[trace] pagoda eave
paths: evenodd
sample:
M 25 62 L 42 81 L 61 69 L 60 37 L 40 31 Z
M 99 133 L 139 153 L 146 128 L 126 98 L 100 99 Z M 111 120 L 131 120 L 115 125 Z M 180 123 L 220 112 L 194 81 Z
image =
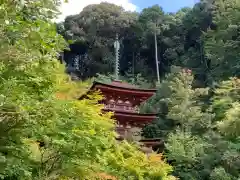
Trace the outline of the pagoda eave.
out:
M 143 90 L 131 89 L 115 87 L 100 85 L 98 85 L 93 87 L 97 88 L 95 89 L 100 89 L 102 93 L 109 93 L 113 92 L 117 94 L 127 94 L 129 97 L 129 95 L 133 95 L 139 97 L 145 97 L 145 99 L 147 99 L 152 96 L 155 92 L 155 90 Z
M 122 81 L 115 81 L 117 80 L 114 81 L 110 84 L 100 82 L 96 81 L 93 84 L 91 88 L 92 89 L 94 89 L 100 85 L 106 87 L 110 87 L 116 89 L 114 88 L 122 89 L 131 90 L 145 92 L 150 92 L 155 93 L 156 91 L 156 89 L 148 89 L 138 88 L 132 85 L 125 83 L 120 82 Z
M 130 124 L 134 124 L 138 126 L 144 126 L 146 124 L 151 123 L 155 118 L 156 120 L 156 114 L 142 114 L 134 112 L 120 111 L 114 111 L 114 113 L 113 117 L 121 124 L 123 123 L 124 124 L 128 123 Z M 107 109 L 103 109 L 104 111 L 108 112 L 110 111 L 111 113 L 111 110 Z
M 141 143 L 145 145 L 143 146 L 150 147 L 157 146 L 158 145 L 162 145 L 164 143 L 161 139 L 157 139 L 151 138 L 153 139 L 143 139 L 139 141 Z

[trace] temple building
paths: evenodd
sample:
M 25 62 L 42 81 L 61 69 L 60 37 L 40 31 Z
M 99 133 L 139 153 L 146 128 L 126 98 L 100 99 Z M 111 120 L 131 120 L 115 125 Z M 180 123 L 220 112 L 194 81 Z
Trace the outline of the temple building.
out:
M 145 139 L 141 136 L 142 132 L 142 128 L 147 124 L 151 123 L 156 118 L 156 114 L 143 114 L 139 112 L 139 106 L 150 97 L 155 94 L 156 90 L 154 89 L 141 89 L 129 84 L 116 80 L 109 84 L 98 82 L 94 82 L 90 89 L 88 93 L 92 91 L 100 91 L 104 97 L 100 103 L 104 105 L 103 111 L 109 111 L 114 112 L 114 117 L 113 117 L 116 121 L 116 131 L 119 135 L 117 139 L 122 140 L 124 139 L 128 141 L 140 142 L 143 146 L 142 145 L 142 150 L 147 153 L 152 152 L 152 147 L 160 144 L 159 140 L 155 139 Z
M 116 41 L 114 42 L 115 52 L 115 78 L 116 80 L 108 84 L 95 81 L 88 92 L 95 91 L 100 91 L 104 98 L 100 103 L 104 105 L 103 111 L 110 111 L 114 113 L 114 117 L 113 117 L 116 121 L 116 131 L 118 134 L 118 139 L 119 141 L 124 139 L 128 141 L 140 142 L 141 148 L 145 153 L 151 153 L 154 147 L 162 143 L 157 139 L 145 139 L 141 136 L 142 134 L 142 128 L 147 124 L 151 123 L 156 118 L 156 114 L 143 114 L 139 112 L 139 107 L 142 103 L 148 99 L 156 93 L 156 89 L 141 89 L 127 83 L 118 80 L 119 78 L 119 52 L 120 44 L 118 39 L 118 35 L 116 33 Z M 80 97 L 83 98 L 84 96 Z

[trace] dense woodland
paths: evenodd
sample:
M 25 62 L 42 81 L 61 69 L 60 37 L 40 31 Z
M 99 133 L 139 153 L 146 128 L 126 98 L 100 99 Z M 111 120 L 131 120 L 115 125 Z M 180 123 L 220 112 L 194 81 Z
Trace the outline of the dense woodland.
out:
M 128 12 L 116 5 L 105 3 L 85 7 L 79 14 L 67 17 L 64 22 L 56 24 L 52 21 L 57 17 L 60 0 L 2 0 L 0 6 L 0 179 L 9 180 L 66 180 L 80 179 L 89 180 L 106 179 L 129 180 L 240 180 L 240 10 L 240 0 L 202 0 L 192 8 L 184 8 L 175 13 L 166 13 L 157 5 L 143 9 L 141 12 Z M 101 94 L 95 94 L 87 100 L 77 100 L 80 94 L 84 93 L 93 79 L 107 82 L 113 79 L 115 63 L 113 45 L 118 33 L 121 46 L 119 55 L 121 79 L 137 86 L 147 88 L 152 87 L 157 88 L 157 93 L 140 107 L 141 111 L 158 113 L 158 117 L 154 122 L 143 129 L 143 135 L 147 138 L 161 138 L 165 143 L 165 147 L 159 147 L 158 154 L 153 153 L 148 157 L 140 151 L 137 145 L 124 142 L 120 143 L 115 140 L 114 123 L 110 114 L 101 114 L 102 106 L 95 103 L 101 98 Z
M 63 23 L 58 24 L 58 32 L 63 35 L 65 39 L 74 42 L 70 46 L 71 51 L 65 51 L 64 58 L 68 66 L 68 71 L 73 73 L 81 79 L 92 77 L 98 74 L 107 75 L 114 73 L 114 52 L 113 43 L 115 39 L 115 34 L 118 33 L 120 37 L 121 48 L 120 53 L 120 72 L 123 78 L 138 83 L 138 77 L 142 77 L 151 83 L 157 79 L 156 65 L 155 60 L 155 48 L 154 35 L 156 34 L 158 53 L 159 74 L 162 80 L 169 73 L 173 65 L 191 69 L 194 76 L 194 87 L 212 87 L 219 83 L 219 81 L 226 80 L 234 76 L 239 76 L 239 23 L 239 1 L 235 0 L 219 0 L 215 1 L 205 0 L 197 4 L 192 8 L 184 8 L 175 13 L 166 13 L 157 5 L 144 9 L 139 13 L 126 12 L 122 8 L 112 4 L 102 3 L 99 5 L 91 5 L 83 9 L 82 12 L 76 15 L 67 17 Z

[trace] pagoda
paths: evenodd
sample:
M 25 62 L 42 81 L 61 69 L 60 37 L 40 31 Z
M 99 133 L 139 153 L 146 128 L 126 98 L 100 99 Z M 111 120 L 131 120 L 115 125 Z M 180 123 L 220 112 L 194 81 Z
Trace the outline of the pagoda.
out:
M 143 114 L 139 112 L 139 106 L 150 97 L 155 94 L 156 90 L 154 89 L 141 89 L 129 84 L 116 80 L 109 84 L 95 81 L 91 87 L 88 93 L 94 91 L 100 91 L 104 98 L 99 103 L 104 105 L 103 111 L 108 112 L 113 112 L 113 117 L 116 121 L 116 131 L 119 135 L 117 139 L 119 140 L 123 140 L 139 142 L 145 146 L 143 151 L 151 152 L 153 146 L 160 144 L 159 140 L 153 139 L 145 139 L 141 136 L 142 132 L 142 128 L 146 125 L 152 122 L 156 118 L 156 114 Z
M 145 139 L 141 136 L 142 132 L 142 128 L 146 125 L 152 122 L 156 118 L 156 114 L 143 114 L 139 112 L 139 106 L 148 99 L 156 93 L 156 89 L 142 89 L 124 82 L 118 80 L 118 55 L 119 45 L 117 37 L 114 45 L 116 50 L 116 80 L 110 83 L 104 83 L 95 81 L 91 87 L 87 94 L 93 91 L 100 91 L 103 96 L 103 100 L 98 102 L 104 105 L 103 111 L 108 112 L 113 112 L 113 117 L 116 121 L 116 131 L 118 134 L 118 140 L 122 140 L 124 139 L 128 141 L 140 142 L 142 146 L 142 150 L 146 153 L 151 153 L 154 146 L 162 143 L 157 139 Z M 87 96 L 81 96 L 80 99 L 81 99 Z

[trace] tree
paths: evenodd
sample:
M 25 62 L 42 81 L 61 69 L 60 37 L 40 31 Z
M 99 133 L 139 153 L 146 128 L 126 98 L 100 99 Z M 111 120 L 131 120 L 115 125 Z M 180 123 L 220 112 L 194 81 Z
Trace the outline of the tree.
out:
M 239 50 L 240 52 L 239 46 L 240 38 L 239 31 L 240 27 L 239 23 L 240 19 L 240 2 L 233 0 L 218 0 L 213 2 L 212 9 L 214 28 L 209 29 L 205 35 L 205 43 L 204 48 L 206 52 L 206 55 L 210 62 L 210 69 L 211 75 L 214 81 L 218 81 L 223 79 L 227 79 L 234 76 L 239 76 L 239 71 L 240 73 L 239 66 L 240 68 L 239 59 Z
M 143 105 L 142 110 L 143 112 L 158 113 L 158 120 L 152 125 L 151 125 L 145 129 L 144 134 L 145 136 L 155 138 L 160 138 L 167 141 L 168 134 L 179 126 L 183 129 L 190 128 L 193 133 L 197 133 L 203 131 L 209 127 L 209 123 L 212 117 L 208 114 L 202 112 L 200 106 L 196 103 L 201 103 L 204 99 L 208 92 L 208 89 L 192 89 L 193 78 L 191 70 L 182 69 L 178 67 L 173 67 L 172 71 L 160 85 L 156 94 L 156 95 L 151 98 Z M 151 133 L 148 133 L 149 128 Z M 155 125 L 155 128 L 151 127 Z M 152 130 L 155 129 L 155 132 Z
M 120 39 L 122 39 L 126 31 L 130 25 L 134 23 L 137 19 L 136 13 L 127 12 L 121 7 L 113 4 L 107 3 L 99 3 L 101 4 L 90 5 L 84 8 L 79 14 L 72 16 L 67 17 L 64 22 L 64 31 L 58 31 L 64 35 L 67 40 L 74 40 L 74 44 L 70 46 L 72 50 L 70 54 L 73 54 L 73 57 L 80 56 L 89 56 L 86 63 L 82 57 L 79 62 L 85 65 L 87 69 L 91 69 L 91 72 L 86 72 L 85 76 L 90 77 L 94 76 L 97 73 L 106 73 L 104 72 L 112 73 L 114 68 L 114 58 L 113 54 L 114 50 L 113 46 L 115 39 L 117 33 Z M 67 64 L 71 64 L 71 57 L 69 57 L 68 52 L 65 52 Z M 80 73 L 81 71 L 76 73 L 81 77 L 84 77 Z
M 165 148 L 164 153 L 174 169 L 174 175 L 182 179 L 211 179 L 225 177 L 223 178 L 234 180 L 239 178 L 239 131 L 237 130 L 239 125 L 238 119 L 239 109 L 239 79 L 235 78 L 222 82 L 218 88 L 214 90 L 213 97 L 208 95 L 209 89 L 197 89 L 192 87 L 193 77 L 190 70 L 179 71 L 173 69 L 172 73 L 168 76 L 166 80 L 162 82 L 155 96 L 150 99 L 143 107 L 143 112 L 158 112 L 158 120 L 144 129 L 144 136 L 150 138 L 162 138 L 165 142 Z
M 210 5 L 206 1 L 202 1 L 196 4 L 195 4 L 193 8 L 184 8 L 178 11 L 173 17 L 174 22 L 170 27 L 168 33 L 168 37 L 169 45 L 167 49 L 164 54 L 164 57 L 173 64 L 178 66 L 185 67 L 191 69 L 194 75 L 194 87 L 206 87 L 211 81 L 209 76 L 208 60 L 205 54 L 204 47 L 203 32 L 206 32 L 208 28 L 212 26 L 212 18 Z
M 121 38 L 120 59 L 120 74 L 123 76 L 130 71 L 133 74 L 141 74 L 148 80 L 164 78 L 165 74 L 170 72 L 170 67 L 173 65 L 184 66 L 192 69 L 195 76 L 196 86 L 201 87 L 208 85 L 208 60 L 205 55 L 204 48 L 204 44 L 202 36 L 202 32 L 207 30 L 212 24 L 212 17 L 210 3 L 200 2 L 195 5 L 193 9 L 189 8 L 184 8 L 176 13 L 164 13 L 160 7 L 156 5 L 149 8 L 145 8 L 141 13 L 129 13 L 120 8 L 110 4 L 94 5 L 87 7 L 80 14 L 68 17 L 63 24 L 58 24 L 58 30 L 67 40 L 72 39 L 76 42 L 70 45 L 70 51 L 64 53 L 68 65 L 74 66 L 72 62 L 76 60 L 81 64 L 79 71 L 74 67 L 68 67 L 83 79 L 94 76 L 98 73 L 104 74 L 105 72 L 109 73 L 113 72 L 114 59 L 113 55 L 113 48 L 112 44 L 115 39 L 115 33 L 118 32 Z M 158 68 L 156 77 L 154 76 L 156 68 Z M 117 13 L 115 18 L 113 11 Z M 96 72 L 97 68 L 100 72 Z M 94 14 L 92 11 L 94 8 Z
M 239 152 L 239 137 L 236 130 L 238 122 L 237 117 L 238 111 L 238 107 L 235 101 L 238 98 L 234 98 L 233 103 L 226 112 L 226 116 L 222 122 L 219 118 L 219 113 L 221 114 L 228 105 L 230 101 L 228 101 L 230 93 L 226 91 L 232 92 L 234 95 L 238 95 L 237 87 L 232 86 L 233 81 L 223 83 L 223 86 L 216 89 L 215 94 L 213 97 L 213 107 L 206 110 L 202 105 L 202 101 L 204 96 L 199 98 L 199 90 L 191 90 L 186 93 L 188 98 L 178 91 L 181 96 L 177 96 L 178 93 L 171 97 L 170 102 L 178 102 L 175 106 L 170 106 L 168 116 L 175 121 L 180 122 L 169 134 L 166 140 L 166 155 L 173 166 L 175 170 L 174 175 L 183 179 L 210 179 L 215 177 L 221 178 L 220 174 L 227 179 L 235 180 L 235 179 L 239 178 Z M 222 111 L 218 109 L 222 104 Z M 222 95 L 226 93 L 226 98 Z M 231 115 L 233 111 L 235 115 Z M 217 114 L 214 118 L 213 114 Z
M 164 23 L 164 13 L 162 10 L 162 8 L 157 5 L 151 6 L 153 7 L 143 9 L 139 17 L 139 21 L 143 24 L 145 30 L 146 28 L 150 33 L 154 34 L 154 40 L 155 52 L 156 70 L 157 77 L 158 83 L 160 83 L 159 66 L 158 53 L 157 34 L 160 34 L 162 30 L 162 29 L 166 28 L 163 23 Z
M 239 78 L 234 77 L 220 83 L 220 86 L 216 89 L 215 94 L 212 99 L 213 101 L 212 108 L 216 115 L 214 126 L 218 129 L 219 133 L 223 136 L 224 140 L 228 142 L 227 150 L 224 153 L 222 159 L 224 168 L 227 173 L 231 174 L 232 179 L 237 179 L 234 177 L 240 177 L 239 171 L 240 171 L 239 164 L 240 166 L 240 157 L 239 153 L 240 149 L 239 128 L 239 115 L 240 111 L 239 107 L 240 93 L 240 82 Z

